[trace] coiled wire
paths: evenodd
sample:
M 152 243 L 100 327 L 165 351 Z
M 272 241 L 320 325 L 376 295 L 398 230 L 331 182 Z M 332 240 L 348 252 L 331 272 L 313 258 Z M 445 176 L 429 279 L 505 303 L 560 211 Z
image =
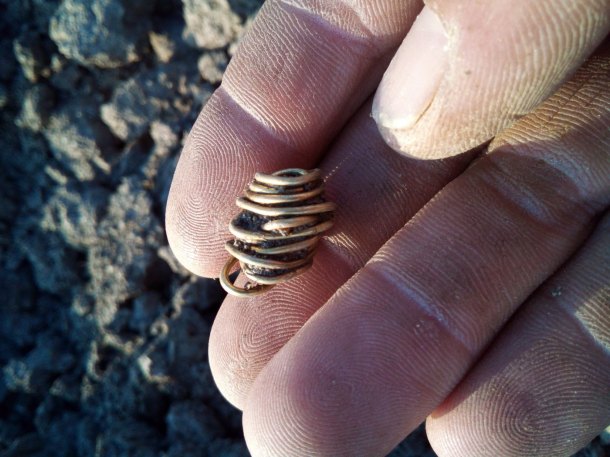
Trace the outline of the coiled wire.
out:
M 247 189 L 244 196 L 237 199 L 235 204 L 243 210 L 231 221 L 229 228 L 235 239 L 226 243 L 225 247 L 232 256 L 224 266 L 220 276 L 222 286 L 229 293 L 239 296 L 247 296 L 264 292 L 280 282 L 286 281 L 306 271 L 312 264 L 320 234 L 332 227 L 333 223 L 332 219 L 336 204 L 325 201 L 323 194 L 324 186 L 319 169 L 309 170 L 290 168 L 270 174 L 256 173 L 254 180 Z M 242 288 L 235 286 L 229 278 L 231 270 L 239 260 L 241 271 L 255 284 L 249 282 Z

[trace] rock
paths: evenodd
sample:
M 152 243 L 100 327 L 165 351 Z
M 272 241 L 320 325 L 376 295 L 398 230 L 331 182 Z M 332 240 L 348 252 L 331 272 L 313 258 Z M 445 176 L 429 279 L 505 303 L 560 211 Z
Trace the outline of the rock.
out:
M 161 226 L 152 209 L 153 203 L 149 195 L 140 185 L 135 176 L 124 180 L 119 186 L 116 193 L 110 197 L 107 213 L 100 223 L 97 234 L 99 242 L 90 248 L 88 258 L 88 268 L 91 278 L 91 286 L 96 293 L 96 319 L 101 327 L 111 322 L 119 304 L 137 295 L 147 288 L 147 281 L 155 281 L 155 287 L 163 288 L 169 277 L 159 277 L 164 274 L 169 275 L 169 266 L 166 273 L 161 273 L 157 266 L 158 259 L 155 247 L 161 243 L 163 232 Z
M 150 124 L 150 135 L 157 147 L 167 150 L 171 150 L 175 148 L 179 145 L 180 137 L 173 129 L 171 125 L 167 123 L 155 120 Z
M 53 107 L 55 100 L 55 95 L 51 88 L 44 84 L 38 84 L 33 86 L 27 91 L 23 100 L 20 114 L 16 121 L 19 127 L 26 128 L 35 132 L 40 132 L 46 126 L 50 112 Z
M 169 109 L 171 92 L 162 86 L 156 85 L 154 80 L 141 76 L 122 83 L 114 92 L 111 102 L 102 106 L 100 113 L 102 119 L 115 136 L 125 141 L 132 141 L 148 131 L 150 122 L 158 117 L 162 111 Z
M 34 83 L 41 78 L 46 78 L 51 75 L 51 71 L 49 67 L 50 62 L 49 57 L 51 53 L 49 47 L 45 46 L 46 42 L 38 32 L 26 30 L 13 43 L 15 57 L 21 66 L 23 73 L 28 80 Z
M 23 358 L 10 360 L 3 370 L 7 389 L 11 391 L 20 391 L 28 394 L 45 395 L 57 375 L 67 371 L 71 369 L 75 360 L 73 355 L 63 349 L 66 342 L 46 332 L 42 332 L 43 337 L 38 339 L 36 347 Z
M 147 17 L 133 14 L 129 9 L 138 8 L 145 13 L 144 2 L 138 1 L 134 6 L 121 0 L 63 0 L 50 22 L 50 35 L 62 54 L 88 67 L 115 68 L 140 60 L 146 48 L 146 31 L 149 25 Z
M 169 62 L 175 53 L 176 51 L 176 44 L 171 39 L 168 35 L 151 32 L 150 31 L 149 36 L 150 43 L 153 50 L 159 61 L 165 63 Z
M 183 0 L 183 8 L 186 25 L 184 32 L 184 38 L 190 45 L 201 48 L 214 49 L 225 47 L 238 35 L 241 28 L 241 21 L 238 15 L 232 11 L 227 0 Z
M 71 372 L 61 375 L 56 379 L 53 382 L 48 392 L 53 396 L 61 399 L 67 402 L 77 404 L 80 400 L 81 372 L 73 369 Z
M 186 124 L 189 118 L 199 111 L 201 107 L 211 94 L 211 90 L 203 85 L 194 83 L 197 77 L 193 65 L 177 64 L 162 65 L 156 70 L 141 73 L 137 76 L 122 83 L 115 89 L 111 101 L 101 107 L 101 117 L 111 131 L 119 138 L 125 141 L 133 141 L 148 131 L 152 123 L 161 121 L 167 125 L 179 125 Z M 183 97 L 176 97 L 177 90 Z
M 222 75 L 228 63 L 228 59 L 225 53 L 220 51 L 216 52 L 209 52 L 202 55 L 198 61 L 198 67 L 201 77 L 212 84 L 216 84 L 222 81 Z
M 104 412 L 108 418 L 118 418 L 122 416 L 131 416 L 133 421 L 137 422 L 138 417 L 147 418 L 148 424 L 157 427 L 164 427 L 164 420 L 170 401 L 151 379 L 144 377 L 131 354 L 128 350 L 127 352 L 115 352 L 114 357 L 106 366 L 97 368 L 98 381 L 92 396 L 86 400 L 86 407 L 91 409 Z
M 2 370 L 2 375 L 6 384 L 7 390 L 14 391 L 18 390 L 27 393 L 31 393 L 35 390 L 31 387 L 32 381 L 32 372 L 24 361 L 12 359 Z
M 153 18 L 153 28 L 149 33 L 149 39 L 151 47 L 158 61 L 162 63 L 167 63 L 171 61 L 187 60 L 192 62 L 193 56 L 198 52 L 185 42 L 183 35 L 185 24 L 182 14 L 182 7 L 181 0 L 174 0 L 172 1 L 164 1 L 157 4 L 156 14 Z
M 98 242 L 97 228 L 108 201 L 109 196 L 107 190 L 99 186 L 94 185 L 86 186 L 79 186 L 71 184 L 64 187 L 57 187 L 42 208 L 43 213 L 40 226 L 46 230 L 59 233 L 68 245 L 77 250 L 92 246 Z
M 165 390 L 173 396 L 182 398 L 186 395 L 196 398 L 210 398 L 218 393 L 209 382 L 210 378 L 204 375 L 209 372 L 206 351 L 200 349 L 206 347 L 209 336 L 210 324 L 201 317 L 197 311 L 192 308 L 186 307 L 181 309 L 173 309 L 157 319 L 151 327 L 155 336 L 154 342 L 144 356 L 139 359 L 139 365 L 146 378 L 166 385 L 159 387 Z
M 60 294 L 68 294 L 74 286 L 82 281 L 80 276 L 82 260 L 78 252 L 65 246 L 60 234 L 42 229 L 38 227 L 19 221 L 15 233 L 15 240 L 20 250 L 29 261 L 33 271 L 38 288 L 51 293 Z
M 57 161 L 76 176 L 80 180 L 86 181 L 107 175 L 110 171 L 112 161 L 117 156 L 115 141 L 110 133 L 97 117 L 95 99 L 86 98 L 65 104 L 49 116 L 48 127 L 44 130 L 44 134 Z
M 84 76 L 81 68 L 73 61 L 66 59 L 62 54 L 54 54 L 51 58 L 51 68 L 53 73 L 50 78 L 50 82 L 55 88 L 66 91 L 72 91 L 79 86 Z

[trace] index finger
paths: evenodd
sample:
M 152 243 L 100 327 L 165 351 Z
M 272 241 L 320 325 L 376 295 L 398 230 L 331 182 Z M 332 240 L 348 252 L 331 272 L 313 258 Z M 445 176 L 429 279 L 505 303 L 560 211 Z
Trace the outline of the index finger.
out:
M 279 0 L 266 2 L 228 68 L 221 86 L 204 107 L 189 136 L 176 170 L 169 195 L 166 219 L 168 240 L 176 257 L 194 273 L 205 276 L 217 276 L 224 260 L 223 243 L 229 237 L 228 222 L 235 211 L 233 201 L 257 171 L 267 172 L 289 167 L 312 167 L 318 160 L 329 141 L 375 88 L 393 51 L 399 44 L 421 7 L 420 1 L 382 0 L 334 1 Z

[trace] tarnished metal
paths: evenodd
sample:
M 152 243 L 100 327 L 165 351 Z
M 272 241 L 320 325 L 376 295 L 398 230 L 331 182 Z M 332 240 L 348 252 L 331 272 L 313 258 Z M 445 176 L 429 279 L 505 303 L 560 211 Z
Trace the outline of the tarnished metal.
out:
M 312 264 L 320 234 L 329 229 L 333 224 L 333 214 L 336 204 L 325 201 L 323 194 L 324 186 L 319 169 L 309 170 L 293 168 L 278 171 L 272 174 L 256 173 L 254 181 L 249 185 L 244 197 L 237 198 L 236 203 L 242 210 L 231 222 L 229 228 L 235 239 L 226 243 L 225 247 L 232 257 L 227 261 L 220 274 L 220 280 L 223 287 L 228 293 L 242 297 L 263 293 L 277 284 L 288 280 L 306 271 Z M 239 262 L 241 270 L 250 281 L 243 288 L 234 285 L 229 276 L 234 265 Z

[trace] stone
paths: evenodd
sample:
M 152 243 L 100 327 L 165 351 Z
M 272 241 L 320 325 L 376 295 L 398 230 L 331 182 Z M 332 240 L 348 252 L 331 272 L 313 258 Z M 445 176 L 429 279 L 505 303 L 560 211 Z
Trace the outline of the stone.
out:
M 166 63 L 170 61 L 174 55 L 176 51 L 176 45 L 174 41 L 167 35 L 154 32 L 149 32 L 149 38 L 151 46 L 155 54 L 160 62 Z
M 57 89 L 65 91 L 72 91 L 82 83 L 84 75 L 78 64 L 71 60 L 69 60 L 63 55 L 56 53 L 51 58 L 51 68 L 53 73 L 49 79 L 52 85 Z
M 170 150 L 174 149 L 179 145 L 180 137 L 174 130 L 170 124 L 161 121 L 153 120 L 150 125 L 150 134 L 156 146 L 163 149 Z
M 212 84 L 216 84 L 221 82 L 223 73 L 228 63 L 228 58 L 224 52 L 216 51 L 218 52 L 209 52 L 202 55 L 198 61 L 198 67 L 201 77 Z
M 183 0 L 183 8 L 186 25 L 184 32 L 184 39 L 191 45 L 198 48 L 215 49 L 225 47 L 239 34 L 241 27 L 241 18 L 231 10 L 230 5 L 227 0 Z
M 15 240 L 17 246 L 31 265 L 34 275 L 36 284 L 39 289 L 56 294 L 68 294 L 74 286 L 82 281 L 80 265 L 82 261 L 78 252 L 66 246 L 60 234 L 50 231 L 19 221 L 15 230 Z
M 55 99 L 55 95 L 52 89 L 47 84 L 36 84 L 29 89 L 24 96 L 19 116 L 16 121 L 18 126 L 24 128 L 31 130 L 34 132 L 40 132 L 46 126 L 49 115 L 54 105 Z
M 50 49 L 46 44 L 42 37 L 38 32 L 26 30 L 14 41 L 14 50 L 15 56 L 20 65 L 24 75 L 31 82 L 36 83 L 39 79 L 49 77 L 51 73 L 49 66 Z
M 62 54 L 68 58 L 76 61 L 85 66 L 105 68 L 117 68 L 140 60 L 146 48 L 147 38 L 146 32 L 149 23 L 147 16 L 132 15 L 129 9 L 137 7 L 119 0 L 63 0 L 50 21 L 50 35 Z M 143 2 L 136 2 L 142 12 L 147 12 L 142 8 Z
M 97 228 L 109 197 L 108 191 L 102 187 L 94 185 L 88 186 L 79 186 L 72 183 L 64 187 L 57 187 L 51 194 L 42 209 L 42 217 L 40 223 L 40 228 L 61 234 L 67 245 L 75 249 L 80 250 L 93 246 L 99 241 L 97 234 Z
M 101 123 L 97 116 L 95 99 L 84 98 L 66 103 L 50 114 L 47 127 L 43 132 L 47 140 L 52 153 L 57 160 L 79 180 L 88 181 L 109 174 L 111 169 L 111 164 L 117 154 L 115 141 L 105 125 Z
M 100 221 L 97 232 L 98 242 L 90 248 L 87 262 L 91 280 L 91 285 L 98 295 L 96 304 L 100 318 L 100 326 L 110 323 L 119 304 L 145 290 L 147 282 L 155 278 L 155 286 L 162 288 L 162 282 L 169 279 L 156 276 L 155 266 L 159 261 L 154 248 L 163 240 L 163 231 L 159 222 L 152 210 L 153 202 L 149 195 L 140 185 L 136 177 L 131 177 L 123 180 L 114 194 L 110 197 L 106 215 Z M 166 275 L 170 273 L 168 266 Z
M 195 70 L 191 65 L 179 64 L 168 64 L 159 67 L 155 70 L 144 72 L 135 77 L 124 82 L 116 88 L 110 101 L 102 106 L 100 112 L 101 117 L 111 131 L 119 138 L 124 141 L 132 141 L 147 133 L 153 122 L 160 122 L 171 125 L 186 123 L 188 119 L 198 113 L 202 106 L 211 94 L 211 90 L 200 84 L 195 83 Z M 176 97 L 177 90 L 183 97 Z

